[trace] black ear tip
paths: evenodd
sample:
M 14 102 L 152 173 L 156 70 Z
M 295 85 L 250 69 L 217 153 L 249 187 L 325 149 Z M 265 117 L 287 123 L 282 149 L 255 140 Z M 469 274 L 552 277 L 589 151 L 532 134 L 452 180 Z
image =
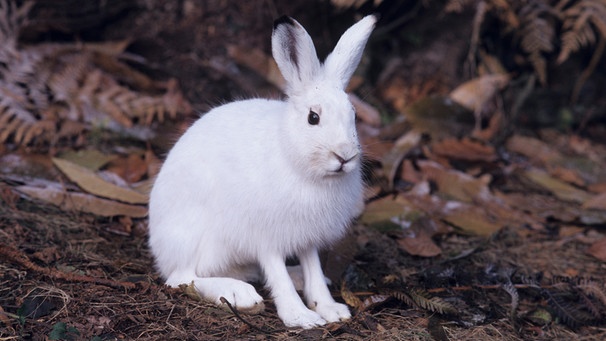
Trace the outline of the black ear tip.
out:
M 279 25 L 283 24 L 287 24 L 292 26 L 296 25 L 295 24 L 294 20 L 290 17 L 285 15 L 281 16 L 281 17 L 274 21 L 273 28 L 276 29 Z

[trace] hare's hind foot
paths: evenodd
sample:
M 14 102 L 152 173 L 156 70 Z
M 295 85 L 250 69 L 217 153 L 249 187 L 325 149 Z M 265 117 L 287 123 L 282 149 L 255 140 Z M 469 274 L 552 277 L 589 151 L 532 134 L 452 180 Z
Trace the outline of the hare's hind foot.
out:
M 225 303 L 220 298 L 224 298 L 232 307 L 241 312 L 253 314 L 259 313 L 264 310 L 263 298 L 260 296 L 252 285 L 240 280 L 226 277 L 211 277 L 205 278 L 197 277 L 188 279 L 181 277 L 172 276 L 167 279 L 166 284 L 176 287 L 182 284 L 188 284 L 193 282 L 193 285 L 203 300 L 213 303 L 219 306 L 224 306 L 227 308 Z

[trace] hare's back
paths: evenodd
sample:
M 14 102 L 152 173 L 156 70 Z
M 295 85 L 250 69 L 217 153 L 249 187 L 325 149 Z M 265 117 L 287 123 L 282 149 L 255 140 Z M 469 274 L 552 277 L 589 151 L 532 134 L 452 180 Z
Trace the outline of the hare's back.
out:
M 222 177 L 231 173 L 247 174 L 252 177 L 251 169 L 255 169 L 258 176 L 268 176 L 262 170 L 280 166 L 269 164 L 283 159 L 277 155 L 283 150 L 280 146 L 280 119 L 284 116 L 285 102 L 262 99 L 253 99 L 225 104 L 210 111 L 193 124 L 178 141 L 169 154 L 164 167 L 166 171 L 183 172 L 189 173 L 192 177 L 203 176 L 214 179 L 218 176 Z
M 186 134 L 190 133 L 206 142 L 213 144 L 220 143 L 220 146 L 214 145 L 214 147 L 225 147 L 229 148 L 244 147 L 236 143 L 261 143 L 261 141 L 255 140 L 261 137 L 271 137 L 277 134 L 279 121 L 284 115 L 285 103 L 281 101 L 262 99 L 252 99 L 242 101 L 232 102 L 213 109 L 201 117 L 190 129 Z

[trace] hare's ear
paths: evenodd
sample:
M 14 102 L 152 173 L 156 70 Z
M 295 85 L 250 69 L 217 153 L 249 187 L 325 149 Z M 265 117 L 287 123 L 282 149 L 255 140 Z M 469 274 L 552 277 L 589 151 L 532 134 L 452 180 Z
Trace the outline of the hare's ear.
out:
M 320 65 L 312 39 L 302 26 L 295 20 L 287 16 L 283 16 L 275 21 L 272 37 L 272 54 L 279 68 L 289 87 L 288 91 L 296 91 L 300 90 L 308 83 L 316 77 L 320 69 Z
M 326 59 L 324 66 L 327 78 L 336 81 L 344 90 L 358 65 L 362 56 L 364 48 L 378 18 L 372 14 L 364 18 L 352 26 L 342 35 L 333 51 Z

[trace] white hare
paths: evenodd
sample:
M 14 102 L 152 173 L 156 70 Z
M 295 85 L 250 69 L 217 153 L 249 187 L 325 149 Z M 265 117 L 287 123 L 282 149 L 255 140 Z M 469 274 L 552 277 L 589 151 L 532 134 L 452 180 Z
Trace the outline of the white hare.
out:
M 239 310 L 262 310 L 264 300 L 247 281 L 259 273 L 270 290 L 279 316 L 287 326 L 308 328 L 350 318 L 350 313 L 346 305 L 335 302 L 326 285 L 317 250 L 342 238 L 348 226 L 363 208 L 363 185 L 360 166 L 362 156 L 355 125 L 355 112 L 344 90 L 360 60 L 364 47 L 376 21 L 375 16 L 367 16 L 347 30 L 323 64 L 319 61 L 311 38 L 302 26 L 292 18 L 282 17 L 275 22 L 272 37 L 272 53 L 287 83 L 287 101 L 256 99 L 232 102 L 213 109 L 193 124 L 170 151 L 151 192 L 149 208 L 149 244 L 159 270 L 169 286 L 192 283 L 203 298 L 220 305 L 222 296 Z M 303 292 L 307 307 L 298 295 L 285 265 L 285 259 L 292 256 L 299 258 L 304 280 Z

